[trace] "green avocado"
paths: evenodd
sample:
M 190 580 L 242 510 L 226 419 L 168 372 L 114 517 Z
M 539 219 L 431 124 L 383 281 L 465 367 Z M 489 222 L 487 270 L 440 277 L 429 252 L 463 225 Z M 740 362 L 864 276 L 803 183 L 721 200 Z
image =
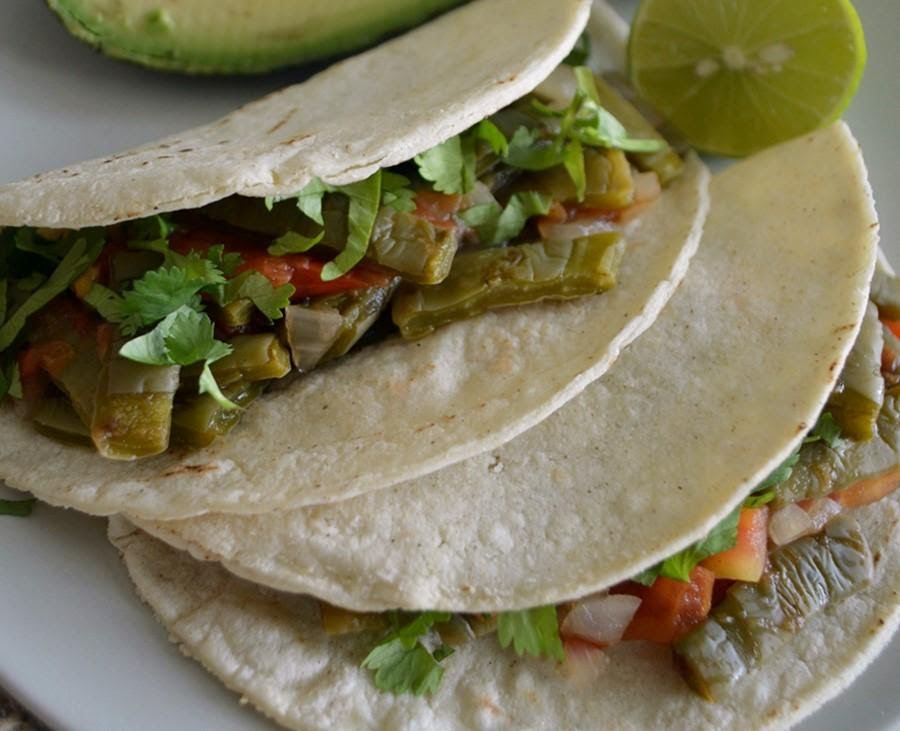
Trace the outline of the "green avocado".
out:
M 373 44 L 391 33 L 411 27 L 448 8 L 461 4 L 462 0 L 47 0 L 50 7 L 62 20 L 71 33 L 107 55 L 154 68 L 193 74 L 256 73 L 342 54 Z

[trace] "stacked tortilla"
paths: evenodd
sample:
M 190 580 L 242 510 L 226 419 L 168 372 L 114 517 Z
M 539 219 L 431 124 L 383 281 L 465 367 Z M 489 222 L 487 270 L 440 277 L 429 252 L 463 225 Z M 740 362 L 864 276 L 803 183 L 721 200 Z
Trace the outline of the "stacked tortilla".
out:
M 185 650 L 264 713 L 291 729 L 786 726 L 847 685 L 897 627 L 900 584 L 900 499 L 886 498 L 857 516 L 879 558 L 869 589 L 822 612 L 795 634 L 779 637 L 761 667 L 741 680 L 727 698 L 712 705 L 694 695 L 672 667 L 667 650 L 640 642 L 613 647 L 597 688 L 572 686 L 550 661 L 517 658 L 489 636 L 468 643 L 448 659 L 441 688 L 427 696 L 380 693 L 361 664 L 373 636 L 328 637 L 320 627 L 318 599 L 362 613 L 391 610 L 493 613 L 561 603 L 605 590 L 702 538 L 795 450 L 822 410 L 861 327 L 876 257 L 876 218 L 860 152 L 848 129 L 840 123 L 732 166 L 712 180 L 707 210 L 706 173 L 698 163 L 632 227 L 620 286 L 596 301 L 516 308 L 439 333 L 410 355 L 387 343 L 265 400 L 222 446 L 134 465 L 109 463 L 81 450 L 37 438 L 11 414 L 4 415 L 0 472 L 46 501 L 112 517 L 109 531 L 144 599 Z M 197 206 L 233 193 L 276 196 L 299 188 L 313 176 L 341 183 L 411 157 L 529 91 L 559 63 L 586 22 L 585 2 L 541 3 L 512 15 L 512 0 L 481 0 L 395 41 L 200 130 L 116 158 L 0 190 L 0 220 L 8 225 L 82 226 L 106 224 L 156 210 Z M 460 84 L 431 100 L 420 76 L 447 38 L 469 38 L 495 14 L 518 18 L 481 56 L 458 49 L 448 63 Z M 380 99 L 405 92 L 413 98 L 396 100 L 383 120 L 370 118 Z M 327 103 L 336 88 L 352 103 L 337 117 Z M 361 70 L 398 86 L 372 90 Z M 160 146 L 190 150 L 170 163 Z M 164 201 L 159 191 L 179 190 L 178 201 Z

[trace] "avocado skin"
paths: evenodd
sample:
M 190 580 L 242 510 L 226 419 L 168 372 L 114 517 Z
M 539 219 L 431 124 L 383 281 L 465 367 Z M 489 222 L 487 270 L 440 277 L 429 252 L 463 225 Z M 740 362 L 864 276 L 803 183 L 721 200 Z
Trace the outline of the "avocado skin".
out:
M 62 21 L 71 34 L 108 56 L 154 69 L 196 75 L 231 74 L 255 74 L 349 53 L 375 44 L 386 37 L 419 24 L 468 0 L 355 0 L 352 13 L 340 13 L 341 0 L 294 0 L 279 4 L 293 6 L 278 33 L 259 34 L 253 20 L 272 23 L 273 17 L 268 0 L 218 0 L 243 17 L 228 27 L 228 38 L 216 39 L 213 34 L 199 42 L 197 38 L 179 33 L 184 17 L 197 6 L 208 10 L 219 3 L 202 0 L 176 3 L 161 1 L 159 7 L 173 6 L 166 11 L 165 22 L 147 12 L 145 28 L 135 28 L 133 15 L 125 22 L 102 12 L 103 0 L 47 0 L 47 4 Z M 115 4 L 127 14 L 129 5 L 147 6 L 146 0 L 122 0 Z M 327 7 L 328 23 L 304 21 Z

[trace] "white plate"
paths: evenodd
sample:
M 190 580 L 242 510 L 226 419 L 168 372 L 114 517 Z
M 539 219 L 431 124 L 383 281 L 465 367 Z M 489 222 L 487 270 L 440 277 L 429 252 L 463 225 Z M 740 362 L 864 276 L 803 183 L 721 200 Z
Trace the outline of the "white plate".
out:
M 0 682 L 58 731 L 150 731 L 192 729 L 251 731 L 273 727 L 246 708 L 194 662 L 182 657 L 137 599 L 113 551 L 104 540 L 105 522 L 39 506 L 30 520 L 0 518 Z M 140 70 L 99 57 L 68 37 L 38 0 L 4 0 L 0 30 L 0 183 L 134 145 L 214 118 L 248 100 L 301 77 L 296 71 L 257 80 L 192 80 Z M 883 0 L 858 0 L 870 46 L 870 66 L 861 90 L 848 117 L 865 150 L 881 213 L 884 244 L 895 263 L 900 263 L 900 144 L 900 51 L 895 38 L 900 25 L 900 4 Z M 900 727 L 900 641 L 896 641 L 849 691 L 808 720 L 805 731 L 873 731 Z

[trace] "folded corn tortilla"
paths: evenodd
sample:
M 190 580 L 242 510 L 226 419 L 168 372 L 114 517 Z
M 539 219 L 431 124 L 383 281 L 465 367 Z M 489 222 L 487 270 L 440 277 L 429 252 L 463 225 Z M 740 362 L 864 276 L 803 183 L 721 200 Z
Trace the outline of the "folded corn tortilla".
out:
M 217 515 L 172 522 L 137 521 L 142 528 L 201 559 L 215 560 L 246 579 L 287 591 L 307 593 L 355 610 L 432 609 L 467 612 L 498 611 L 555 603 L 588 594 L 625 579 L 706 535 L 747 493 L 781 463 L 814 424 L 839 375 L 866 306 L 877 246 L 877 221 L 860 149 L 846 126 L 840 123 L 734 165 L 712 181 L 712 207 L 699 251 L 682 286 L 650 330 L 629 347 L 607 374 L 553 415 L 503 447 L 403 485 L 333 505 L 247 517 Z
M 500 648 L 494 635 L 465 644 L 448 660 L 442 683 L 433 696 L 392 695 L 377 690 L 360 663 L 379 638 L 378 633 L 328 638 L 320 628 L 318 604 L 308 597 L 266 590 L 228 573 L 218 565 L 199 562 L 138 530 L 119 517 L 110 520 L 110 537 L 121 552 L 137 590 L 181 648 L 268 717 L 290 729 L 426 729 L 447 731 L 461 729 L 594 728 L 631 730 L 720 728 L 767 730 L 787 728 L 845 689 L 888 642 L 900 622 L 900 496 L 896 495 L 856 512 L 877 560 L 871 587 L 814 615 L 797 634 L 778 633 L 766 639 L 759 666 L 736 683 L 724 698 L 712 704 L 697 697 L 677 674 L 667 648 L 642 642 L 624 642 L 608 650 L 597 683 L 580 686 L 563 677 L 553 662 L 518 657 Z
M 601 296 L 501 310 L 449 326 L 414 344 L 390 341 L 366 349 L 257 401 L 234 431 L 210 447 L 122 465 L 37 434 L 9 408 L 0 415 L 0 474 L 11 486 L 32 492 L 46 502 L 103 515 L 124 511 L 148 519 L 173 519 L 215 511 L 249 513 L 335 501 L 411 479 L 500 445 L 546 417 L 604 372 L 625 345 L 647 328 L 681 280 L 697 245 L 707 206 L 705 169 L 694 159 L 680 180 L 625 232 L 628 250 L 614 290 Z M 0 187 L 0 225 L 71 227 L 108 224 L 160 212 L 196 207 L 233 194 L 258 196 L 295 194 L 315 175 L 331 183 L 348 183 L 409 158 L 475 123 L 530 91 L 563 59 L 587 21 L 588 1 L 478 0 L 381 47 L 337 65 L 307 81 L 250 104 L 219 121 L 145 147 Z M 492 43 L 482 48 L 483 28 L 498 16 L 508 19 L 492 32 Z

